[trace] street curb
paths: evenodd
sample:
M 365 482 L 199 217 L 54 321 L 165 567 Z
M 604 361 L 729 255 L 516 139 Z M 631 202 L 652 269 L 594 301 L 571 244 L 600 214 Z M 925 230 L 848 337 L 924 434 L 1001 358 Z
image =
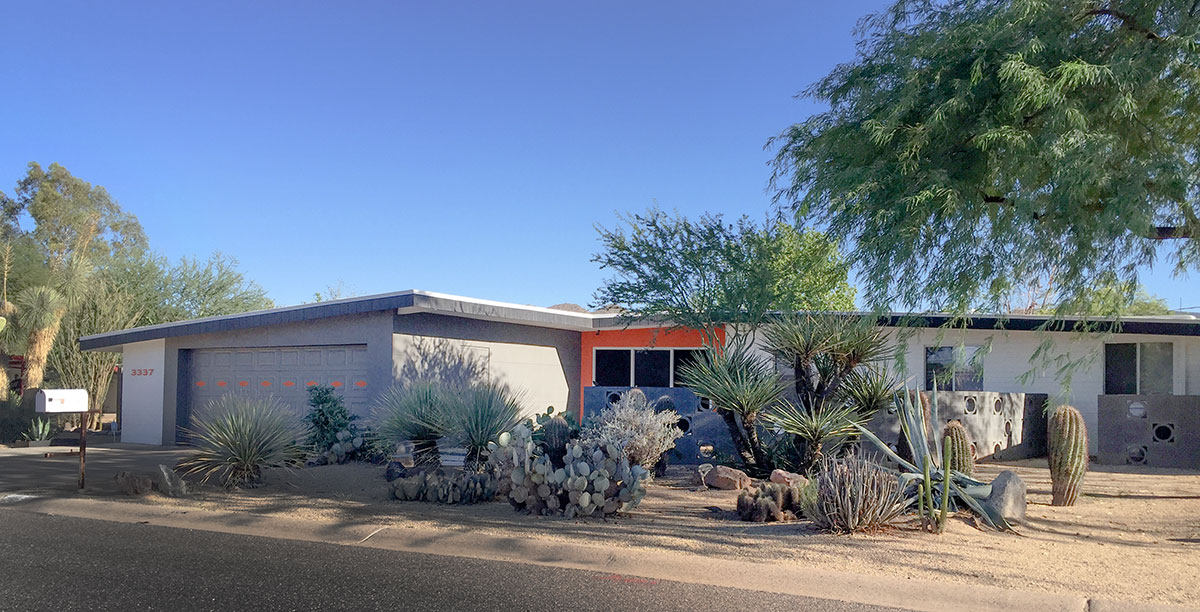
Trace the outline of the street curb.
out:
M 440 529 L 358 523 L 316 523 L 241 513 L 225 513 L 79 498 L 28 498 L 0 503 L 0 507 L 45 514 L 315 542 L 568 568 L 641 578 L 737 588 L 774 593 L 931 612 L 954 611 L 1025 610 L 1083 612 L 1166 610 L 1181 612 L 1197 609 L 1157 604 L 1089 599 L 1074 595 L 1010 590 L 991 586 L 938 582 L 886 575 L 863 575 L 764 562 L 714 558 L 683 552 L 665 553 L 649 547 L 605 546 L 482 534 L 470 528 Z

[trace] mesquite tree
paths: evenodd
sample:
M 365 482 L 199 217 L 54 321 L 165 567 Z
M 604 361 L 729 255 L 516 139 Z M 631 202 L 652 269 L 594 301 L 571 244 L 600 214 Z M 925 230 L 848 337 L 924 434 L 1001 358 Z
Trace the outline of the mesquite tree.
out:
M 773 180 L 780 202 L 792 205 L 799 216 L 821 219 L 834 238 L 852 247 L 850 260 L 859 269 L 867 304 L 964 311 L 970 308 L 998 309 L 1024 279 L 1054 274 L 1064 301 L 1098 283 L 1114 283 L 1132 296 L 1139 268 L 1165 255 L 1178 271 L 1200 268 L 1200 2 L 1193 0 L 1066 1 L 1049 3 L 1032 0 L 969 0 L 953 3 L 901 0 L 887 10 L 862 21 L 858 58 L 837 68 L 804 93 L 829 107 L 776 136 Z

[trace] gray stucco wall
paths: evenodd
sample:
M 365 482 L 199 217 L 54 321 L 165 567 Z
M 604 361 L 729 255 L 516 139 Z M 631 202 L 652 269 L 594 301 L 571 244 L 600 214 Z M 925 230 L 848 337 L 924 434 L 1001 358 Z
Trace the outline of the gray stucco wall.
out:
M 426 313 L 395 315 L 392 332 L 399 334 L 491 343 L 500 343 L 547 347 L 555 349 L 568 389 L 566 410 L 578 413 L 579 408 L 581 357 L 581 340 L 579 331 L 556 329 Z
M 167 338 L 164 360 L 163 439 L 168 445 L 176 439 L 176 429 L 183 415 L 178 410 L 186 388 L 180 388 L 181 351 L 192 349 L 231 348 L 361 344 L 367 345 L 369 369 L 367 381 L 370 389 L 383 389 L 391 384 L 393 311 L 381 311 L 302 322 L 291 323 L 241 330 Z

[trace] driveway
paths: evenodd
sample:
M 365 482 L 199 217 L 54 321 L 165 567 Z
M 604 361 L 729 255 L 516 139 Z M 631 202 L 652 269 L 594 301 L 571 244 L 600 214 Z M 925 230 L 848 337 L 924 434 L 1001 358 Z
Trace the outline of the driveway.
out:
M 0 448 L 0 492 L 39 493 L 49 495 L 72 494 L 78 492 L 79 459 L 77 455 L 45 458 L 43 454 L 48 451 L 58 453 L 77 449 L 68 445 L 37 448 Z M 179 447 L 160 447 L 125 444 L 115 444 L 102 446 L 89 446 L 86 455 L 87 494 L 109 494 L 117 491 L 114 478 L 118 472 L 127 471 L 149 475 L 153 473 L 159 464 L 173 466 L 188 451 Z

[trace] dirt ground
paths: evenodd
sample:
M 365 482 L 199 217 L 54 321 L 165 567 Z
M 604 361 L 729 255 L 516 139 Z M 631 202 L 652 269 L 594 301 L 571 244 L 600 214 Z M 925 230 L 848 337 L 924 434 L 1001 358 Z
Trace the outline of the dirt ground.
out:
M 1002 469 L 1015 469 L 1029 486 L 1028 522 L 1014 534 L 980 530 L 966 513 L 955 518 L 941 536 L 922 533 L 909 524 L 881 534 L 838 536 L 816 532 L 807 522 L 752 524 L 730 518 L 737 493 L 717 490 L 694 491 L 687 468 L 676 468 L 652 484 L 643 505 L 629 516 L 608 520 L 573 521 L 519 514 L 503 501 L 466 507 L 391 501 L 381 466 L 353 464 L 268 473 L 264 487 L 231 493 L 206 485 L 194 499 L 180 501 L 153 495 L 130 502 L 250 513 L 319 522 L 358 522 L 398 527 L 409 526 L 626 547 L 653 547 L 664 551 L 818 567 L 827 570 L 1066 593 L 1114 599 L 1200 605 L 1200 471 L 1094 466 L 1085 480 L 1084 495 L 1075 507 L 1050 507 L 1050 482 L 1044 459 L 980 466 L 981 476 L 989 480 Z

